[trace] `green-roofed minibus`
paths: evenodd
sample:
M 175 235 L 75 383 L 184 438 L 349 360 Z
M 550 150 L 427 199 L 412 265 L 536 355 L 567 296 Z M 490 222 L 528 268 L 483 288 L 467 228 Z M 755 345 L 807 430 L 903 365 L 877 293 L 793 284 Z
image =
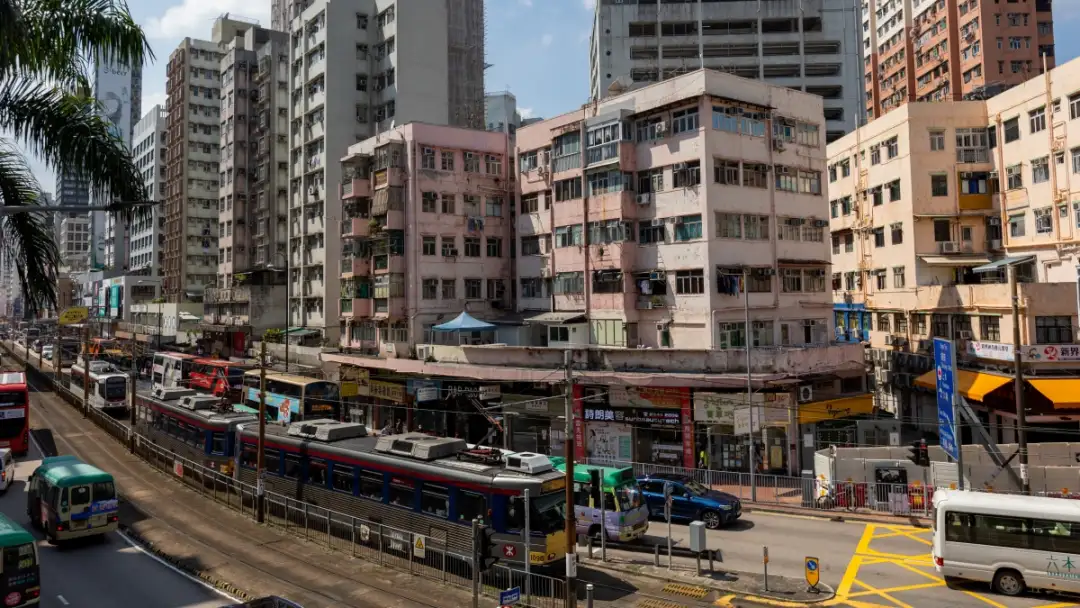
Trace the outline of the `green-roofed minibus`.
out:
M 28 531 L 4 515 L 0 514 L 0 588 L 0 594 L 5 606 L 20 607 L 38 605 L 40 600 L 40 574 L 37 548 L 35 539 Z
M 54 544 L 65 540 L 108 533 L 117 530 L 119 505 L 112 475 L 70 456 L 45 458 L 30 477 L 27 504 L 27 513 L 32 524 L 44 531 L 49 542 Z
M 625 542 L 637 540 L 644 536 L 648 528 L 648 508 L 639 492 L 632 468 L 623 468 L 576 464 L 574 468 L 575 510 L 578 534 L 598 538 L 602 528 L 607 533 L 608 540 Z M 566 472 L 565 459 L 561 457 L 551 457 L 551 462 L 558 471 Z M 593 473 L 599 478 L 599 487 L 595 487 Z M 601 526 L 601 506 L 603 506 L 604 522 Z

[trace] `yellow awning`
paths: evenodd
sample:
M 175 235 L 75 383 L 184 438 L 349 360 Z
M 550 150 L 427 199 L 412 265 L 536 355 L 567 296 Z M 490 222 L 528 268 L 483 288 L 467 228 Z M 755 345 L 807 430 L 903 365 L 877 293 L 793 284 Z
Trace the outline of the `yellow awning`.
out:
M 987 394 L 1013 381 L 1014 378 L 985 373 L 962 370 L 956 370 L 956 377 L 957 391 L 965 397 L 982 402 Z M 919 376 L 915 381 L 915 385 L 932 390 L 936 390 L 936 371 L 929 371 Z
M 872 394 L 867 394 L 824 401 L 799 404 L 799 424 L 809 424 L 829 420 L 833 420 L 861 414 L 872 414 L 874 409 Z
M 1067 379 L 1028 379 L 1028 383 L 1053 403 L 1055 409 L 1071 409 L 1080 408 L 1080 379 L 1071 378 Z

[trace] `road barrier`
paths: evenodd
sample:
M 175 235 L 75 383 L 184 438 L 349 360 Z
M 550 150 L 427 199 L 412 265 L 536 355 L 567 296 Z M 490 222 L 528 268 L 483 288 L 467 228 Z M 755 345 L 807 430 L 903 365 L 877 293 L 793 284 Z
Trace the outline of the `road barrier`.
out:
M 270 491 L 265 491 L 266 524 L 288 534 L 336 551 L 414 575 L 472 591 L 472 558 L 441 545 L 434 539 L 304 502 Z M 43 382 L 58 396 L 123 445 L 134 446 L 134 454 L 161 472 L 216 502 L 254 520 L 256 516 L 256 488 L 164 448 L 120 421 L 94 408 L 83 408 L 82 397 L 61 384 L 52 372 L 42 370 L 5 345 L 4 350 L 27 368 L 39 385 Z M 534 608 L 565 608 L 565 580 L 533 572 L 531 576 L 531 598 L 523 598 L 519 605 Z M 500 591 L 514 587 L 525 588 L 525 572 L 497 564 L 481 575 L 481 594 L 498 599 Z

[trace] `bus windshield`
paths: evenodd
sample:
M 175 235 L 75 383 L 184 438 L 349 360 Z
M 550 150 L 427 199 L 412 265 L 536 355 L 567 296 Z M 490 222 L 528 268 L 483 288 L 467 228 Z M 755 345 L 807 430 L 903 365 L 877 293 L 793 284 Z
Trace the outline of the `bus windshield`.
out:
M 635 509 L 641 506 L 642 502 L 641 495 L 638 489 L 636 482 L 625 482 L 615 487 L 614 490 L 617 510 L 625 512 Z
M 12 546 L 3 547 L 2 567 L 2 571 L 4 575 L 16 574 L 23 571 L 32 569 L 37 565 L 36 556 L 33 544 L 28 543 Z
M 0 408 L 22 405 L 26 404 L 26 392 L 24 391 L 0 390 Z
M 565 525 L 565 492 L 553 492 L 530 500 L 532 513 L 530 525 L 531 531 L 540 531 L 546 534 L 563 529 Z

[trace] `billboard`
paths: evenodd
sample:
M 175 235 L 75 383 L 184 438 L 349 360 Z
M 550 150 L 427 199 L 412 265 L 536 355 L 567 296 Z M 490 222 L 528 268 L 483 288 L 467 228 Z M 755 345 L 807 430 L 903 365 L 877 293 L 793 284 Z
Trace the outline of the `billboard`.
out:
M 131 138 L 133 125 L 132 104 L 135 93 L 133 70 L 123 66 L 98 62 L 95 76 L 94 95 L 100 106 L 100 110 L 104 118 L 111 122 L 113 132 L 124 141 L 130 149 L 132 143 Z

